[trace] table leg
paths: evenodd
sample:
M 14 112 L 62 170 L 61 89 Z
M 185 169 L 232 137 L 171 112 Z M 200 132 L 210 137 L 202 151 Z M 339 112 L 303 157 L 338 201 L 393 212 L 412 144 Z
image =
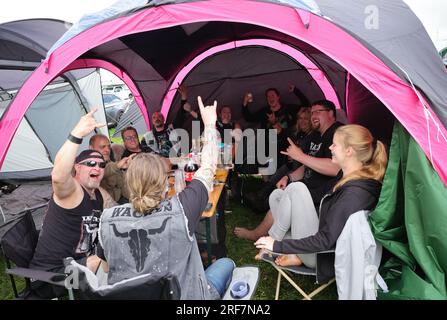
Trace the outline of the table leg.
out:
M 208 266 L 211 265 L 212 261 L 212 248 L 211 235 L 211 231 L 210 218 L 206 218 L 205 220 L 206 232 L 206 242 L 208 257 Z

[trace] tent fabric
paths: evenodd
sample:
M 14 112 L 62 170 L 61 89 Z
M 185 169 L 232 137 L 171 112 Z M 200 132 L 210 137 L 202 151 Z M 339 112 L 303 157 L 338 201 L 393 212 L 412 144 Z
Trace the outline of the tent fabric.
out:
M 0 180 L 23 180 L 45 178 L 50 176 L 56 153 L 65 141 L 69 132 L 84 114 L 89 111 L 90 107 L 85 110 L 79 108 L 81 102 L 77 92 L 70 84 L 54 86 L 42 92 L 29 108 L 18 129 L 0 172 Z M 93 107 L 102 105 L 100 78 L 99 73 L 95 72 L 77 81 L 78 91 L 88 105 Z M 95 115 L 99 122 L 105 123 L 105 112 L 101 108 Z M 10 100 L 0 102 L 0 117 L 9 104 Z M 88 136 L 83 142 L 81 148 L 88 148 Z M 58 114 L 57 122 L 54 118 L 54 114 Z M 102 133 L 108 135 L 107 131 L 102 130 Z
M 396 123 L 394 128 L 388 166 L 378 205 L 368 218 L 375 238 L 394 256 L 385 265 L 381 273 L 389 287 L 389 293 L 381 293 L 378 298 L 387 299 L 447 299 L 447 283 L 446 279 L 447 263 L 447 212 L 445 208 L 447 196 L 447 189 L 428 161 L 421 149 L 400 124 Z
M 408 81 L 408 77 L 423 93 L 430 98 L 431 106 L 440 119 L 445 128 L 447 124 L 447 97 L 441 93 L 447 82 L 445 72 L 441 62 L 436 55 L 436 49 L 423 25 L 407 5 L 402 1 L 393 0 L 355 1 L 345 1 L 341 3 L 330 0 L 318 0 L 323 16 L 327 16 L 335 23 L 341 26 L 361 41 L 363 45 L 369 49 L 398 75 L 404 80 Z M 379 13 L 377 29 L 366 27 L 365 22 L 369 15 L 365 12 L 368 7 L 376 7 Z
M 18 129 L 19 134 L 17 136 L 11 143 L 11 149 L 15 152 L 9 152 L 6 157 L 0 173 L 0 179 L 2 179 L 3 172 L 17 172 L 52 168 L 52 164 L 49 160 L 44 146 L 34 133 L 28 121 L 25 118 L 21 123 Z M 1 115 L 9 102 L 10 101 L 0 101 L 0 115 Z M 46 172 L 47 175 L 50 172 Z
M 399 20 L 392 16 L 402 10 L 405 14 L 407 24 L 422 26 L 417 19 L 400 0 L 373 2 L 382 9 L 380 19 L 389 22 L 380 24 L 380 33 L 376 30 L 349 32 L 349 28 L 361 27 L 365 29 L 363 12 L 360 16 L 348 14 L 368 5 L 369 1 L 346 1 L 339 7 L 340 15 L 349 15 L 350 21 L 340 20 L 341 29 L 334 21 L 338 16 L 330 10 L 334 5 L 326 1 L 315 1 L 325 18 L 314 15 L 310 15 L 309 26 L 305 26 L 298 14 L 302 9 L 292 8 L 273 1 L 239 1 L 229 0 L 184 1 L 180 3 L 152 2 L 145 8 L 137 8 L 88 28 L 53 51 L 29 80 L 26 87 L 37 91 L 72 61 L 81 56 L 85 58 L 100 58 L 120 66 L 136 83 L 149 113 L 158 110 L 173 78 L 194 56 L 220 43 L 243 38 L 266 37 L 287 42 L 299 49 L 319 64 L 319 57 L 331 58 L 345 69 L 349 69 L 351 75 L 376 96 L 409 131 L 427 154 L 443 180 L 447 181 L 447 165 L 441 159 L 447 155 L 447 134 L 443 122 L 434 111 L 441 107 L 443 103 L 436 105 L 436 95 L 431 96 L 426 92 L 419 97 L 407 80 L 399 79 L 388 64 L 399 61 L 396 56 L 388 60 L 366 40 L 376 43 L 383 37 L 387 46 L 394 46 L 388 34 L 410 38 L 400 43 L 408 45 L 413 39 L 419 47 L 433 47 L 428 37 L 412 38 L 411 34 L 398 34 L 393 29 L 404 30 Z M 25 97 L 16 98 L 18 106 L 15 110 L 19 118 L 26 107 L 34 97 L 34 93 Z M 10 136 L 16 124 L 7 112 L 0 126 L 4 128 L 6 137 Z M 420 74 L 429 82 L 432 77 L 415 63 L 405 70 L 411 79 L 414 72 Z M 346 77 L 333 72 L 325 74 L 332 83 L 335 76 L 343 85 Z M 0 154 L 3 158 L 10 138 L 0 145 Z M 441 62 L 438 55 L 436 61 L 424 61 L 433 69 Z M 193 34 L 189 28 L 191 23 L 201 23 Z M 409 55 L 416 56 L 413 49 L 400 56 L 404 59 Z M 428 102 L 425 109 L 421 103 L 425 96 Z M 271 10 L 280 18 L 272 19 Z M 176 50 L 172 50 L 172 43 L 176 43 Z M 415 89 L 420 83 L 414 82 Z M 148 47 L 148 43 L 158 44 Z M 447 79 L 439 79 L 443 84 Z
M 27 89 L 32 88 L 27 97 L 16 97 L 15 115 L 4 114 L 0 127 L 5 130 L 5 141 L 0 143 L 0 153 L 2 160 L 9 143 L 9 139 L 17 123 L 11 117 L 20 118 L 40 87 L 51 79 L 72 61 L 81 56 L 85 58 L 101 58 L 121 67 L 136 83 L 149 113 L 158 110 L 173 78 L 195 55 L 223 42 L 256 37 L 265 37 L 286 42 L 296 47 L 319 64 L 319 58 L 331 59 L 350 72 L 360 83 L 377 97 L 406 128 L 421 146 L 433 164 L 443 181 L 447 181 L 447 165 L 441 160 L 447 156 L 445 120 L 441 111 L 444 106 L 439 89 L 447 80 L 438 76 L 440 60 L 438 55 L 434 61 L 430 58 L 423 67 L 416 63 L 405 63 L 415 50 L 405 50 L 405 54 L 395 55 L 396 50 L 402 53 L 403 48 L 423 48 L 421 52 L 430 51 L 433 46 L 427 34 L 422 31 L 416 32 L 416 37 L 402 32 L 407 24 L 418 30 L 423 26 L 405 4 L 398 0 L 386 1 L 345 1 L 337 7 L 330 1 L 316 1 L 323 17 L 311 14 L 308 18 L 308 25 L 304 25 L 301 16 L 306 16 L 301 8 L 293 8 L 293 2 L 260 1 L 210 0 L 206 1 L 186 1 L 174 2 L 156 1 L 143 8 L 139 7 L 90 27 L 69 40 L 53 51 L 25 85 Z M 360 9 L 372 4 L 380 8 L 380 21 L 387 21 L 380 24 L 380 30 L 365 30 L 365 13 L 358 14 Z M 345 83 L 346 77 L 329 71 L 325 74 L 332 83 Z M 419 83 L 417 74 L 427 82 L 435 81 L 437 85 L 432 85 L 421 95 L 416 89 L 424 86 L 423 80 Z M 397 66 L 393 61 L 398 61 L 400 66 L 405 66 L 405 75 L 393 71 Z M 385 45 L 393 48 L 384 55 L 380 37 L 384 38 Z M 404 23 L 394 17 L 403 12 Z M 394 35 L 400 39 L 391 41 L 389 35 Z M 147 43 L 156 43 L 148 51 Z M 337 90 L 337 94 L 344 94 L 344 90 Z M 422 104 L 425 97 L 427 101 L 425 108 Z M 283 19 L 273 19 L 279 15 Z M 176 50 L 171 49 L 175 42 Z
M 246 92 L 251 92 L 257 103 L 254 108 L 262 107 L 265 100 L 265 89 L 274 86 L 279 76 L 284 84 L 294 84 L 300 87 L 301 91 L 306 93 L 307 97 L 311 102 L 331 97 L 336 98 L 335 92 L 321 72 L 314 64 L 308 68 L 316 68 L 310 70 L 301 63 L 306 63 L 306 61 L 297 61 L 265 46 L 254 46 L 242 47 L 238 46 L 238 50 L 231 50 L 215 54 L 204 60 L 182 79 L 175 78 L 168 92 L 174 94 L 180 82 L 187 86 L 191 104 L 197 109 L 197 102 L 192 98 L 200 95 L 207 101 L 214 99 L 218 100 L 222 105 L 228 105 L 232 107 L 232 117 L 244 125 L 247 125 L 243 119 L 241 110 L 242 96 L 234 93 L 239 91 L 242 86 Z M 163 114 L 169 113 L 168 121 L 172 122 L 177 113 L 180 106 L 180 98 L 178 94 L 170 103 L 167 95 L 161 110 Z M 281 92 L 281 101 L 287 104 L 300 104 L 299 100 L 293 93 L 289 93 L 287 87 L 278 88 Z M 330 87 L 330 91 L 323 92 L 322 86 Z M 125 127 L 127 123 L 122 123 L 119 127 Z M 310 73 L 315 71 L 316 75 Z
M 226 81 L 233 78 L 250 77 L 253 72 L 251 69 L 261 69 L 261 73 L 278 72 L 271 68 L 276 64 L 268 60 L 273 54 L 268 51 L 275 50 L 274 53 L 280 52 L 287 55 L 294 60 L 300 65 L 307 70 L 323 92 L 326 99 L 333 101 L 337 108 L 340 108 L 340 100 L 337 96 L 336 92 L 322 70 L 305 55 L 300 51 L 277 41 L 262 39 L 253 39 L 249 40 L 235 41 L 209 49 L 196 57 L 178 73 L 167 92 L 161 108 L 161 112 L 166 115 L 169 111 L 179 83 L 184 83 L 185 78 L 188 77 L 188 81 L 187 85 L 199 86 L 200 83 L 213 81 L 213 78 L 209 79 L 210 71 L 206 74 L 198 72 L 199 64 L 201 69 L 208 68 L 202 65 L 207 63 L 209 69 L 218 70 L 229 65 L 234 69 L 231 74 L 226 69 L 224 73 L 227 74 Z M 264 60 L 268 61 L 261 66 L 257 66 L 258 62 L 252 61 L 252 57 L 265 54 Z M 242 60 L 237 57 L 228 57 L 236 52 L 247 51 L 245 60 L 243 60 L 244 55 L 241 55 Z M 215 96 L 220 101 L 224 101 L 225 104 L 234 105 L 229 101 L 229 97 Z M 250 52 L 247 46 L 256 47 L 257 52 Z M 292 79 L 290 83 L 302 83 L 297 79 Z M 313 92 L 306 88 L 301 88 L 303 92 Z M 210 62 L 210 60 L 218 60 L 220 56 L 221 62 L 217 61 Z M 234 90 L 229 94 L 234 97 Z M 240 104 L 240 97 L 238 97 L 238 104 Z
M 69 131 L 83 114 L 92 106 L 102 106 L 100 78 L 96 70 L 91 69 L 77 70 L 62 74 L 54 79 L 51 83 L 38 97 L 30 107 L 20 123 L 0 171 L 0 180 L 23 180 L 49 178 L 51 172 L 55 155 L 67 136 Z M 0 25 L 0 118 L 5 113 L 17 91 L 45 57 L 47 50 L 72 25 L 63 21 L 44 19 L 33 19 L 10 22 Z M 105 122 L 105 113 L 102 109 L 95 115 L 100 122 Z M 107 135 L 105 128 L 98 130 Z M 87 147 L 88 139 L 83 146 Z M 57 114 L 57 122 L 53 117 Z
M 434 110 L 445 126 L 447 122 L 447 98 L 440 94 L 445 83 L 445 73 L 439 60 L 435 58 L 436 50 L 423 26 L 408 6 L 403 2 L 399 0 L 350 1 L 336 2 L 329 0 L 306 1 L 264 0 L 266 2 L 284 4 L 322 15 L 345 29 L 361 41 L 363 45 L 370 49 L 404 80 L 408 77 L 434 101 Z M 173 3 L 173 1 L 154 1 L 135 0 L 118 2 L 96 14 L 87 16 L 79 23 L 73 26 L 50 50 L 50 54 L 59 46 L 81 32 L 102 21 L 140 9 L 147 3 L 147 7 Z M 367 27 L 365 22 L 368 17 L 365 9 L 370 7 L 385 8 L 380 10 L 379 23 L 377 29 Z M 402 54 L 402 47 L 409 47 L 414 54 Z M 419 66 L 422 60 L 426 62 L 422 70 L 415 70 L 415 66 Z M 399 17 L 399 24 L 394 18 L 397 13 Z M 433 79 L 434 84 L 426 79 Z M 190 1 L 175 1 L 179 3 Z
M 150 126 L 149 120 L 146 109 L 144 107 L 144 102 L 142 99 L 136 86 L 130 77 L 122 70 L 106 61 L 95 59 L 79 59 L 76 60 L 66 68 L 62 71 L 65 73 L 69 71 L 73 72 L 77 69 L 94 68 L 94 67 L 106 69 L 116 76 L 125 83 L 130 90 L 133 95 L 135 101 L 140 109 L 140 113 L 139 114 L 142 118 L 143 122 L 149 130 Z M 92 105 L 98 106 L 101 104 L 99 103 L 98 103 Z M 100 122 L 106 123 L 102 121 Z

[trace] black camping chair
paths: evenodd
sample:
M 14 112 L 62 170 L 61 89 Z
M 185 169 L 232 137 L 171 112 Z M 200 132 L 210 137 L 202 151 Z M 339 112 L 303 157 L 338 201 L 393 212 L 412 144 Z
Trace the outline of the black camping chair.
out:
M 69 289 L 74 290 L 73 294 L 77 299 L 100 300 L 179 300 L 181 295 L 181 291 L 179 283 L 176 277 L 172 275 L 168 275 L 162 278 L 154 279 L 150 274 L 145 274 L 128 279 L 123 280 L 112 285 L 101 283 L 101 279 L 86 267 L 81 265 L 71 258 L 66 258 L 64 262 L 67 270 L 71 272 L 67 279 L 70 279 Z
M 4 255 L 7 268 L 6 271 L 9 275 L 15 297 L 19 299 L 37 299 L 42 298 L 33 290 L 31 279 L 45 282 L 52 285 L 64 287 L 65 274 L 49 272 L 29 268 L 29 264 L 34 254 L 38 239 L 38 234 L 32 216 L 31 211 L 27 210 L 23 215 L 12 222 L 10 227 L 4 234 L 0 242 Z M 26 286 L 22 292 L 18 293 L 16 284 L 13 275 L 25 278 Z M 15 265 L 13 268 L 11 262 Z

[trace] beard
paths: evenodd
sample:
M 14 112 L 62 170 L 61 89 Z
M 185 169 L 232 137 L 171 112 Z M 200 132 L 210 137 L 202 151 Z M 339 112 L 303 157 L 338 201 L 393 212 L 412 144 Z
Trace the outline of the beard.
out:
M 89 179 L 84 183 L 84 187 L 88 189 L 98 189 L 100 185 L 100 183 L 102 179 L 98 179 L 97 181 L 95 180 Z

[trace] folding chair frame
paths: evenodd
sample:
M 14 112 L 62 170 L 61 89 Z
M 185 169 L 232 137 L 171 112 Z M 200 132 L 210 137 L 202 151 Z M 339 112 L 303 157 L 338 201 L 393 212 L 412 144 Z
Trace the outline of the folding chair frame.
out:
M 10 258 L 11 250 L 15 250 L 10 243 L 6 240 L 8 236 L 9 232 L 15 232 L 16 225 L 23 222 L 28 224 L 28 230 L 26 230 L 29 236 L 34 238 L 34 240 L 28 240 L 33 242 L 24 243 L 26 245 L 30 245 L 29 249 L 33 254 L 37 240 L 37 233 L 31 212 L 34 209 L 29 209 L 11 222 L 11 226 L 9 228 L 3 235 L 0 241 L 6 265 L 5 271 L 9 276 L 15 298 L 20 299 L 37 298 L 34 293 L 31 287 L 31 279 L 45 282 L 52 285 L 65 287 L 65 274 L 50 272 L 28 268 L 29 262 L 32 258 L 32 254 L 26 257 L 22 257 L 21 260 L 27 260 L 19 263 Z M 18 292 L 14 276 L 25 278 L 25 288 L 22 292 Z M 13 262 L 15 266 L 12 265 Z
M 279 300 L 280 287 L 282 278 L 283 276 L 304 298 L 304 300 L 312 300 L 312 296 L 313 297 L 318 294 L 329 286 L 335 282 L 335 278 L 330 279 L 328 282 L 321 285 L 310 293 L 306 293 L 291 277 L 291 273 L 313 276 L 316 277 L 316 270 L 305 268 L 301 271 L 298 269 L 295 270 L 287 267 L 282 267 L 277 265 L 274 261 L 275 258 L 281 254 L 276 253 L 272 252 L 267 252 L 263 254 L 262 259 L 263 260 L 271 264 L 275 268 L 278 273 L 275 295 L 275 300 Z

